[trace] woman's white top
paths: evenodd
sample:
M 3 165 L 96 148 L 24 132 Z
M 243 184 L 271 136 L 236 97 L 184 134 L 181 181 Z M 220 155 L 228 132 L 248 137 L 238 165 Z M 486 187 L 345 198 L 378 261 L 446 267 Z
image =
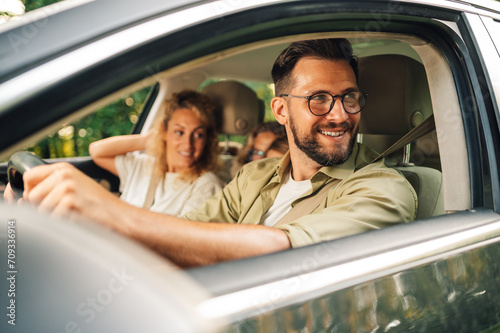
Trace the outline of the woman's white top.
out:
M 185 182 L 179 179 L 177 173 L 167 173 L 159 182 L 156 188 L 153 204 L 150 209 L 153 211 L 177 216 L 181 216 L 199 206 L 207 199 L 221 190 L 224 184 L 213 172 L 206 172 L 191 183 Z M 149 185 L 151 181 L 154 158 L 144 153 L 133 152 L 115 157 L 115 164 L 120 182 L 121 199 L 131 204 L 139 207 L 143 207 L 147 194 Z

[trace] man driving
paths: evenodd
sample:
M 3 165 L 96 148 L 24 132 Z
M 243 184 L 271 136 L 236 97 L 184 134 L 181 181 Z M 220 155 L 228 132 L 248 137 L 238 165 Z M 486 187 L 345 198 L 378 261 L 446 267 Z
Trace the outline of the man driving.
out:
M 149 246 L 181 266 L 205 265 L 223 261 L 264 254 L 342 237 L 415 219 L 417 204 L 416 193 L 406 179 L 396 171 L 385 166 L 382 161 L 371 163 L 377 156 L 375 152 L 355 141 L 366 96 L 357 86 L 357 59 L 353 57 L 350 43 L 345 39 L 323 39 L 295 42 L 282 52 L 275 62 L 272 71 L 276 95 L 270 103 L 277 121 L 286 128 L 290 151 L 281 159 L 276 158 L 254 161 L 244 166 L 237 175 L 222 191 L 182 218 L 152 212 L 126 204 L 69 164 L 60 163 L 35 167 L 24 174 L 25 190 L 23 199 L 52 214 L 74 218 L 85 218 L 99 223 Z M 11 192 L 6 190 L 6 199 L 13 200 Z

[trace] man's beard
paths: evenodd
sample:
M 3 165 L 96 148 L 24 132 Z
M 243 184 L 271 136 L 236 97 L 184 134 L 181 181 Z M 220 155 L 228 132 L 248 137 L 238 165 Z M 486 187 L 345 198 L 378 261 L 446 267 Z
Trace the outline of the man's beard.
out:
M 347 161 L 351 155 L 358 131 L 358 127 L 354 128 L 354 124 L 351 120 L 339 124 L 330 122 L 326 124 L 317 125 L 312 128 L 312 134 L 306 135 L 304 137 L 300 137 L 299 132 L 291 115 L 290 117 L 290 126 L 296 146 L 311 159 L 320 165 L 325 166 L 331 166 L 341 164 Z M 320 128 L 342 128 L 347 133 L 351 132 L 351 137 L 347 145 L 342 145 L 339 142 L 337 149 L 332 153 L 323 150 L 321 145 L 319 144 L 317 136 L 313 133 L 319 133 Z

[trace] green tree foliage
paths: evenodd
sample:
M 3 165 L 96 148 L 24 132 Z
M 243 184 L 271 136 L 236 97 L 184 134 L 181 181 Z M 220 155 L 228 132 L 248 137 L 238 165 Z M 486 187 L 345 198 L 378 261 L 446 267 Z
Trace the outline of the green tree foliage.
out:
M 255 91 L 259 99 L 263 100 L 265 105 L 265 109 L 264 122 L 276 121 L 270 105 L 271 100 L 274 96 L 274 89 L 270 87 L 270 85 L 262 83 L 246 82 L 242 82 Z
M 22 2 L 24 3 L 26 12 L 45 6 L 62 1 L 63 0 L 23 0 Z
M 137 121 L 150 88 L 146 88 L 124 97 L 115 102 L 76 122 L 63 127 L 59 130 L 40 141 L 28 149 L 43 158 L 53 158 L 83 156 L 89 156 L 88 149 L 90 143 L 107 137 L 126 134 L 130 133 L 134 125 Z

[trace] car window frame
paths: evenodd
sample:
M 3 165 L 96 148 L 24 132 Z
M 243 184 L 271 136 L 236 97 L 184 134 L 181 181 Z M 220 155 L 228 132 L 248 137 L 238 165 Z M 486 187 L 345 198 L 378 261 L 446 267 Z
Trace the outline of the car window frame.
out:
M 488 152 L 490 147 L 483 146 L 484 136 L 479 136 L 481 121 L 486 121 L 489 115 L 486 106 L 473 104 L 474 110 L 484 113 L 467 125 L 471 173 L 474 210 L 437 217 L 430 219 L 379 230 L 325 243 L 249 259 L 235 261 L 189 271 L 187 272 L 202 284 L 208 285 L 209 271 L 215 271 L 220 283 L 227 283 L 219 277 L 230 271 L 238 273 L 234 280 L 241 281 L 242 274 L 237 268 L 254 269 L 242 283 L 261 285 L 283 277 L 300 279 L 326 267 L 388 251 L 392 248 L 402 248 L 411 244 L 472 230 L 498 222 L 498 213 L 482 207 L 490 208 L 483 192 L 484 172 L 495 172 L 490 167 L 488 154 L 484 156 L 474 152 L 476 148 Z M 463 103 L 469 96 L 475 103 L 480 93 L 477 83 L 471 78 L 481 72 L 471 57 L 472 44 L 457 39 L 436 22 L 432 27 L 441 29 L 430 35 L 446 56 L 457 81 L 457 90 Z M 471 244 L 458 243 L 452 248 L 436 253 L 428 253 L 425 261 L 416 261 L 389 268 L 382 268 L 377 274 L 369 272 L 361 277 L 352 279 L 346 284 L 340 283 L 333 287 L 326 287 L 316 293 L 330 292 L 333 288 L 346 288 L 367 279 L 380 277 L 385 274 L 392 274 L 409 267 L 444 258 L 454 251 L 466 251 L 468 247 L 483 243 L 471 238 Z M 63 106 L 58 119 L 63 118 L 67 112 L 80 109 L 88 104 L 139 80 L 144 72 L 137 71 L 117 78 L 113 77 L 116 81 L 112 85 L 103 87 L 99 93 L 87 94 L 85 104 L 82 100 Z M 401 12 L 396 26 L 400 28 L 409 28 L 403 24 L 405 16 L 414 15 L 420 17 L 414 20 L 416 25 L 423 26 L 422 19 L 437 19 L 464 20 L 460 13 L 448 10 L 429 9 L 419 5 L 408 5 L 408 11 Z M 52 96 L 44 97 L 36 96 L 27 104 L 20 104 L 26 106 L 35 101 L 49 101 L 49 97 L 54 97 L 63 84 L 71 83 L 70 88 L 78 87 L 79 79 L 89 78 L 103 70 L 103 78 L 117 72 L 117 63 L 121 63 L 128 58 L 117 56 L 83 72 L 73 81 L 62 81 L 52 92 Z M 239 40 L 235 35 L 231 41 L 223 40 L 224 34 L 205 51 L 195 50 L 190 55 L 193 59 L 225 49 L 230 45 L 258 40 L 259 34 L 250 33 L 251 28 L 245 32 L 246 40 Z M 297 257 L 308 258 L 307 252 L 314 258 L 315 251 L 325 246 L 331 246 L 331 257 L 320 255 L 323 261 L 314 264 L 304 270 L 293 271 L 293 264 Z M 181 50 L 168 59 L 158 61 L 161 70 L 175 67 L 187 59 Z M 269 11 L 254 9 L 253 14 L 262 13 L 270 17 L 280 17 L 277 12 L 282 9 L 288 9 L 287 15 L 292 15 L 293 9 L 288 8 L 283 4 L 278 4 Z M 275 308 L 303 300 L 299 294 L 280 303 L 271 301 L 270 311 Z M 236 21 L 244 19 L 242 15 L 236 15 L 224 18 L 228 35 Z M 132 55 L 142 51 L 167 44 L 168 38 L 164 38 L 163 43 L 152 43 L 146 48 L 133 50 Z M 219 26 L 213 22 L 207 22 L 196 29 L 187 30 L 193 32 Z M 376 11 L 371 14 L 385 13 L 381 4 L 373 3 L 371 8 Z M 184 32 L 171 37 L 176 40 L 184 40 L 189 32 Z M 220 290 L 215 286 L 209 287 L 217 295 L 223 295 L 228 290 Z M 263 279 L 254 273 L 265 270 L 274 277 L 265 276 Z M 244 285 L 232 285 L 230 289 L 238 291 L 249 287 Z M 492 240 L 497 240 L 498 227 L 493 234 L 484 234 Z M 311 13 L 322 3 L 313 3 Z M 339 24 L 336 29 L 348 28 Z M 246 25 L 253 18 L 245 18 Z M 461 32 L 467 36 L 467 31 L 462 28 Z M 129 66 L 139 66 L 137 62 Z M 462 62 L 460 56 L 466 56 Z M 105 66 L 111 64 L 111 70 Z M 450 36 L 454 37 L 449 40 L 445 38 Z M 141 60 L 145 63 L 152 60 Z
M 141 45 L 140 54 L 148 54 L 137 60 L 139 49 L 133 49 L 126 55 L 121 54 L 84 71 L 74 83 L 67 80 L 59 83 L 59 87 L 50 86 L 52 95 L 35 98 L 19 105 L 18 109 L 33 110 L 35 105 L 44 105 L 45 109 L 58 108 L 50 103 L 60 90 L 69 91 L 76 90 L 80 82 L 85 82 L 84 89 L 95 88 L 96 81 L 109 79 L 114 85 L 108 84 L 102 89 L 92 89 L 92 95 L 83 97 L 92 100 L 96 100 L 128 85 L 141 81 L 141 83 L 156 79 L 151 74 L 151 67 L 156 69 L 152 72 L 160 74 L 167 68 L 173 68 L 182 63 L 229 48 L 257 40 L 262 37 L 254 31 L 261 26 L 251 26 L 254 30 L 250 31 L 244 28 L 236 35 L 233 28 L 254 22 L 257 16 L 259 21 L 274 20 L 275 24 L 289 26 L 289 22 L 282 22 L 282 9 L 287 8 L 285 2 L 266 7 L 265 16 L 259 15 L 263 9 L 250 10 L 255 16 L 247 16 L 244 20 L 238 13 L 225 16 L 224 27 L 228 35 L 219 35 L 209 40 L 204 39 L 211 34 L 197 36 L 203 42 L 193 50 L 192 40 L 187 41 L 187 36 L 195 31 L 211 31 L 210 27 L 219 26 L 219 20 L 205 22 L 196 27 L 151 41 L 146 45 Z M 417 26 L 423 30 L 417 32 L 423 34 L 439 47 L 446 56 L 454 75 L 461 101 L 476 100 L 469 93 L 474 85 L 468 80 L 475 77 L 474 66 L 471 65 L 467 47 L 458 36 L 446 31 L 437 19 L 449 19 L 453 21 L 461 21 L 460 13 L 449 10 L 428 9 L 420 5 L 408 4 L 402 6 L 397 15 L 391 17 L 391 22 L 381 21 L 379 16 L 394 9 L 382 4 L 372 4 L 371 15 L 360 14 L 360 19 L 366 19 L 365 26 L 375 18 L 381 31 L 398 31 L 410 29 L 407 33 L 416 33 Z M 484 165 L 488 161 L 483 161 L 479 153 L 481 146 L 480 139 L 467 133 L 477 133 L 478 123 L 475 118 L 470 121 L 465 121 L 469 158 L 471 186 L 472 207 L 481 207 L 484 203 L 483 185 L 485 175 L 488 171 Z M 72 102 L 60 108 L 62 114 L 46 118 L 37 117 L 37 126 L 58 117 L 64 116 L 66 112 L 83 107 L 84 104 L 81 97 L 75 101 L 68 96 L 67 100 Z M 329 31 L 356 29 L 361 21 L 356 21 L 356 25 L 349 27 L 342 23 L 330 27 Z M 300 31 L 317 31 L 324 28 L 311 27 L 307 24 L 293 26 Z M 117 70 L 115 62 L 121 64 L 120 73 L 125 72 L 124 76 L 113 75 Z M 334 8 L 332 18 L 343 14 L 338 8 Z M 153 53 L 158 57 L 157 63 L 149 62 Z M 162 58 L 160 54 L 172 50 L 168 58 Z M 183 47 L 193 52 L 187 59 Z M 413 32 L 404 22 L 413 23 Z M 468 71 L 470 77 L 464 77 L 463 68 Z M 411 15 L 419 15 L 419 20 L 411 19 Z M 427 18 L 426 22 L 422 23 L 420 14 Z M 273 32 L 273 34 L 282 35 L 283 31 Z M 89 79 L 94 77 L 100 78 L 94 82 Z M 307 16 L 307 12 L 303 10 L 299 13 Z M 140 63 L 145 61 L 148 65 L 143 67 Z M 311 4 L 311 9 L 314 13 L 315 4 Z M 129 71 L 130 68 L 136 68 L 136 72 Z M 286 35 L 294 32 L 287 30 Z M 445 39 L 451 36 L 451 42 Z M 262 27 L 269 28 L 264 23 Z M 462 58 L 456 54 L 463 54 Z M 210 43 L 211 47 L 205 47 Z M 141 70 L 137 71 L 138 66 Z

